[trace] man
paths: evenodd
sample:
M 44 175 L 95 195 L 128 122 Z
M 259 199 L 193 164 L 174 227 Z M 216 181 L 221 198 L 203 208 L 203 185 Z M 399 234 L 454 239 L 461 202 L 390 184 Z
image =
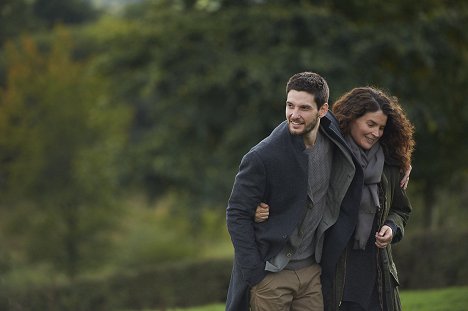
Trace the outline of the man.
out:
M 227 225 L 235 251 L 235 256 L 226 305 L 226 310 L 238 311 L 249 310 L 249 306 L 253 311 L 298 310 L 323 310 L 323 301 L 320 282 L 320 261 L 325 230 L 335 223 L 339 213 L 341 204 L 347 204 L 360 195 L 360 188 L 352 185 L 362 183 L 362 171 L 356 167 L 334 117 L 328 113 L 329 89 L 327 83 L 320 75 L 310 72 L 303 72 L 291 76 L 286 87 L 286 120 L 277 126 L 268 137 L 252 148 L 242 159 L 227 207 Z M 269 204 L 269 221 L 260 224 L 254 222 L 255 209 L 262 202 Z

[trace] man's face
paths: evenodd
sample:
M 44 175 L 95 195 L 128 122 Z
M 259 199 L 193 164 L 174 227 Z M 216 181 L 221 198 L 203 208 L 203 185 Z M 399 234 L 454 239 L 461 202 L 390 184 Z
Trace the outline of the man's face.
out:
M 382 136 L 387 122 L 387 116 L 381 111 L 383 110 L 379 110 L 375 112 L 369 112 L 358 118 L 354 120 L 350 123 L 350 134 L 356 144 L 360 147 L 365 150 L 371 149 L 374 144 L 377 143 Z
M 313 95 L 303 91 L 290 90 L 287 95 L 286 106 L 286 116 L 290 133 L 294 135 L 303 135 L 307 134 L 317 127 L 319 118 L 319 111 Z

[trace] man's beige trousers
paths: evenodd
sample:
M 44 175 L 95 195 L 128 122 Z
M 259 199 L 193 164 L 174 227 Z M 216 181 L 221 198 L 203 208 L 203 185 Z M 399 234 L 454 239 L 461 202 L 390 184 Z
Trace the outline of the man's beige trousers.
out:
M 323 311 L 323 299 L 320 280 L 321 268 L 317 263 L 313 265 L 299 270 L 285 270 L 275 273 L 270 273 L 259 283 L 251 289 L 251 298 L 250 303 L 252 311 Z

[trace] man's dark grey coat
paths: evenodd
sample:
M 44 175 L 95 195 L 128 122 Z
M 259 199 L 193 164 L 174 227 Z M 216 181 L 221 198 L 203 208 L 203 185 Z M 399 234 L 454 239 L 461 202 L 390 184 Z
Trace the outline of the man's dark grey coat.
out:
M 303 217 L 307 205 L 308 161 L 302 136 L 291 135 L 285 120 L 266 138 L 250 150 L 242 159 L 227 207 L 227 225 L 235 251 L 233 269 L 227 297 L 226 310 L 233 311 L 249 311 L 250 288 L 262 280 L 268 272 L 265 269 L 265 263 L 279 253 L 285 245 L 290 235 Z M 355 164 L 347 146 L 340 133 L 336 119 L 329 113 L 320 120 L 320 130 L 333 142 L 332 167 L 329 189 L 327 193 L 327 207 L 321 223 L 317 231 L 318 244 L 315 252 L 321 252 L 324 233 L 337 219 L 341 204 L 348 204 L 355 195 L 360 195 L 360 188 L 354 191 L 352 186 L 355 173 Z M 269 220 L 263 223 L 254 223 L 255 208 L 261 202 L 266 202 L 270 207 Z

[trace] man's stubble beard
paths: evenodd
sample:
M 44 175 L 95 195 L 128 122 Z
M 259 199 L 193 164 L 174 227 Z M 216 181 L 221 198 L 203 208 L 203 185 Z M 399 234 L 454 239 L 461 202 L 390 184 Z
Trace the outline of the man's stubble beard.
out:
M 290 122 L 288 119 L 288 127 L 290 134 L 297 136 L 304 136 L 308 134 L 312 131 L 318 126 L 319 120 L 320 118 L 318 114 L 317 113 L 316 119 L 305 128 L 304 131 L 303 131 L 299 133 L 293 133 L 289 127 Z

